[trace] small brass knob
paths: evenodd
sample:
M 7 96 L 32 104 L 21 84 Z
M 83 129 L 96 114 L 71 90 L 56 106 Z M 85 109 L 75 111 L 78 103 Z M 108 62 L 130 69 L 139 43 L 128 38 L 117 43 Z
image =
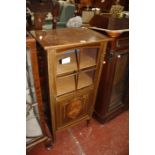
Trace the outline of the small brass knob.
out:
M 103 61 L 103 64 L 106 64 L 106 61 Z
M 121 58 L 121 55 L 118 55 L 117 58 Z

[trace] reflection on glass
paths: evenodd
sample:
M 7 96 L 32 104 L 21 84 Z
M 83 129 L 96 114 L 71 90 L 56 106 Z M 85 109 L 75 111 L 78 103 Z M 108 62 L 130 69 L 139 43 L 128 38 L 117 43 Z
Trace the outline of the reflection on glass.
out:
M 34 83 L 32 71 L 32 67 L 30 53 L 29 49 L 27 49 L 26 52 L 26 84 L 26 142 L 29 143 L 38 138 L 42 137 L 42 131 L 39 122 L 38 104 L 37 103 L 35 91 Z

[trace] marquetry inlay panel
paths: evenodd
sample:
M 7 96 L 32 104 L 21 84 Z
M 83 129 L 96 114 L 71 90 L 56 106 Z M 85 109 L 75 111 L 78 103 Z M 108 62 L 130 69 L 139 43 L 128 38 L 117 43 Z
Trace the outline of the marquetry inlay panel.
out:
M 67 112 L 66 110 L 67 116 L 68 118 L 75 119 L 78 115 L 80 112 L 82 108 L 82 104 L 81 100 L 77 100 L 79 99 L 76 100 L 72 102 L 68 105 L 67 106 L 67 110 L 66 108 Z

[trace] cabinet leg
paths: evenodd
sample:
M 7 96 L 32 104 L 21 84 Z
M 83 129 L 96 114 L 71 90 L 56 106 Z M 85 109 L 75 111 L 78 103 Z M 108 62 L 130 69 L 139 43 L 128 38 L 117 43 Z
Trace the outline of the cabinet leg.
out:
M 50 138 L 48 138 L 45 143 L 45 148 L 46 146 L 47 150 L 51 150 L 51 149 L 53 146 L 52 139 Z
M 56 133 L 53 133 L 52 138 L 53 136 L 53 144 L 56 140 Z
M 87 127 L 89 127 L 90 121 L 90 119 L 88 119 L 86 123 L 87 125 Z

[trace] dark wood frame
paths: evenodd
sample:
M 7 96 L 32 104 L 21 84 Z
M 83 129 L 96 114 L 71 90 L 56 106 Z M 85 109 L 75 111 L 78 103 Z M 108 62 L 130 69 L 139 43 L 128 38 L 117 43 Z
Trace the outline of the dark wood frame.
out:
M 122 99 L 122 104 L 115 107 L 114 109 L 110 110 L 109 108 L 111 97 L 113 87 L 113 83 L 115 75 L 116 69 L 116 65 L 119 60 L 117 59 L 121 56 L 126 55 L 127 61 L 127 65 L 125 69 L 126 71 L 126 73 L 130 71 L 128 70 L 129 66 L 129 41 L 129 33 L 127 32 L 125 33 L 116 37 L 114 37 L 112 42 L 110 42 L 107 49 L 105 58 L 103 62 L 103 67 L 101 76 L 100 81 L 100 85 L 98 90 L 98 94 L 95 106 L 94 117 L 99 121 L 102 123 L 106 122 L 106 121 L 110 120 L 125 110 L 127 110 L 129 106 L 129 80 L 127 76 L 129 75 L 128 73 L 126 77 L 124 77 L 126 81 L 124 87 L 124 91 Z
M 55 3 L 51 0 L 39 1 L 41 0 L 29 0 L 30 2 L 29 4 L 28 2 L 26 7 L 28 7 L 33 13 L 34 11 L 34 25 L 32 25 L 31 18 L 32 17 L 28 17 L 29 19 L 28 18 L 28 23 L 27 30 L 31 30 L 33 29 L 37 30 L 41 30 L 46 16 L 48 12 L 51 12 L 52 16 L 53 16 L 52 21 L 52 29 L 56 29 L 57 18 L 59 15 L 60 6 L 57 0 L 55 2 Z

